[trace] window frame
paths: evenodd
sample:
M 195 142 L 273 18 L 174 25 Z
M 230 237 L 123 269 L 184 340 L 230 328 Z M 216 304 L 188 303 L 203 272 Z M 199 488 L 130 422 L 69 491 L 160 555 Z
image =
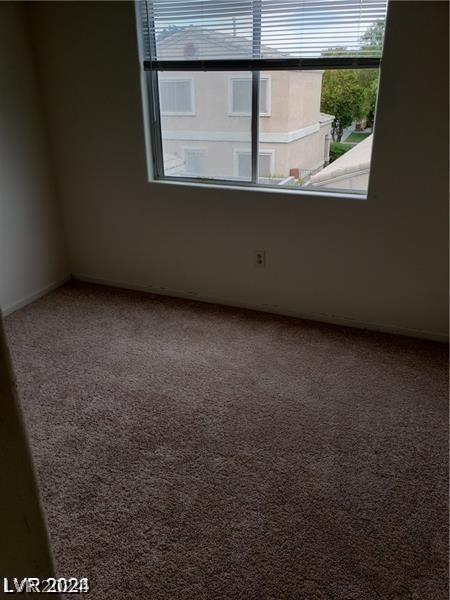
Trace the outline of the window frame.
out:
M 314 189 L 306 187 L 290 188 L 281 188 L 275 184 L 259 184 L 258 162 L 259 144 L 259 103 L 260 75 L 261 71 L 274 71 L 283 70 L 294 71 L 356 69 L 377 69 L 381 74 L 382 56 L 373 57 L 343 56 L 322 56 L 315 58 L 304 58 L 286 57 L 274 59 L 270 58 L 261 58 L 261 2 L 256 0 L 253 15 L 253 57 L 249 59 L 162 60 L 156 58 L 144 59 L 143 64 L 147 93 L 149 113 L 148 123 L 150 127 L 149 135 L 153 167 L 151 181 L 163 183 L 184 185 L 185 184 L 226 189 L 244 189 L 277 192 L 314 197 L 330 197 L 351 198 L 366 201 L 368 192 L 337 189 Z M 159 71 L 250 71 L 252 75 L 251 149 L 252 176 L 250 181 L 233 180 L 225 178 L 191 177 L 183 177 L 164 175 L 164 169 L 161 118 L 158 75 Z M 155 30 L 153 11 L 149 2 L 145 2 L 146 6 L 145 12 L 148 23 L 147 33 Z M 148 43 L 151 58 L 156 56 L 156 41 L 150 32 Z M 136 0 L 138 22 L 141 18 L 141 9 L 137 6 L 143 0 Z M 387 9 L 386 20 L 390 13 Z
M 233 75 L 228 77 L 228 116 L 233 117 L 251 117 L 252 115 L 251 109 L 249 112 L 243 112 L 233 111 L 233 92 L 234 88 L 233 83 L 236 81 L 240 81 L 244 80 L 250 82 L 250 87 L 252 84 L 252 78 L 247 75 Z M 266 103 L 267 111 L 258 113 L 260 117 L 271 117 L 271 75 L 260 75 L 260 82 L 263 80 L 267 81 L 266 88 Z
M 166 83 L 179 82 L 188 82 L 189 84 L 190 103 L 193 111 L 164 111 L 161 106 L 161 111 L 160 113 L 162 117 L 167 116 L 196 116 L 196 104 L 194 78 L 187 76 L 175 76 L 171 77 L 165 77 L 161 79 Z

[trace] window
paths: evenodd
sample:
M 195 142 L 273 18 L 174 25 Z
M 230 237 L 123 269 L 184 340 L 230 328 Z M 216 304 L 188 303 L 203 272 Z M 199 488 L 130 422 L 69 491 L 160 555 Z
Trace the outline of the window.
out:
M 237 177 L 247 179 L 251 176 L 251 152 L 236 151 L 236 157 L 235 168 Z M 259 174 L 261 178 L 269 178 L 273 173 L 274 169 L 275 155 L 274 151 L 259 152 Z
M 230 79 L 230 107 L 229 114 L 233 116 L 250 116 L 252 111 L 252 78 L 240 77 Z M 267 77 L 260 77 L 260 101 L 259 112 L 260 116 L 270 116 L 270 79 Z
M 185 173 L 189 175 L 199 176 L 203 176 L 206 172 L 206 159 L 207 153 L 206 149 L 202 148 L 185 148 L 184 151 Z
M 368 187 L 377 92 L 388 0 L 257 0 L 148 0 L 140 2 L 144 59 L 143 65 L 147 73 L 151 116 L 149 120 L 154 179 L 219 182 L 232 185 L 275 186 L 300 190 L 340 192 L 366 194 Z
M 198 178 L 233 182 L 236 178 L 233 161 L 233 150 L 238 149 L 251 155 L 251 115 L 230 119 L 228 112 L 228 91 L 229 75 L 222 72 L 184 71 L 184 78 L 190 80 L 195 91 L 195 114 L 175 112 L 167 112 L 161 86 L 159 90 L 159 98 L 161 113 L 157 122 L 160 133 L 160 144 L 155 160 L 161 160 L 164 177 L 189 178 L 193 179 Z M 240 178 L 240 182 L 251 183 L 251 169 L 247 177 Z M 165 80 L 166 72 L 158 75 L 160 84 Z M 240 77 L 241 73 L 236 72 L 232 76 Z M 249 72 L 245 78 L 252 79 Z M 201 153 L 195 151 L 199 148 L 203 149 Z M 181 77 L 180 72 L 175 73 Z
M 174 78 L 160 77 L 160 84 L 161 112 L 164 115 L 194 115 L 194 104 L 193 79 L 180 78 L 176 79 Z

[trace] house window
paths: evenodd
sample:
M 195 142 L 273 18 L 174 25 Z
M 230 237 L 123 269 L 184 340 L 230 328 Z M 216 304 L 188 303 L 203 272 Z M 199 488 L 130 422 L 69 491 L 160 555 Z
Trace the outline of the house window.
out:
M 250 116 L 252 111 L 252 79 L 245 77 L 230 78 L 229 87 L 230 103 L 229 114 L 233 116 Z M 270 116 L 270 78 L 266 76 L 260 76 L 260 91 L 259 96 L 260 100 L 259 112 L 260 116 Z
M 207 176 L 206 166 L 207 168 L 206 161 L 207 153 L 206 149 L 202 148 L 185 148 L 184 153 L 185 171 L 187 175 L 202 176 Z
M 193 80 L 190 78 L 176 78 L 160 77 L 160 106 L 162 115 L 194 115 L 194 95 Z
M 251 174 L 251 153 L 243 151 L 236 151 L 236 159 L 235 166 L 236 176 L 240 179 L 248 179 Z M 260 178 L 269 178 L 274 172 L 275 151 L 260 151 L 259 156 L 259 174 Z
M 363 195 L 367 194 L 376 108 L 377 91 L 388 2 L 384 0 L 348 0 L 341 2 L 290 0 L 226 0 L 205 2 L 172 0 L 148 0 L 138 3 L 142 23 L 140 48 L 147 77 L 149 97 L 149 149 L 152 153 L 154 179 L 197 181 L 235 185 L 288 187 L 292 189 L 332 193 L 337 191 Z

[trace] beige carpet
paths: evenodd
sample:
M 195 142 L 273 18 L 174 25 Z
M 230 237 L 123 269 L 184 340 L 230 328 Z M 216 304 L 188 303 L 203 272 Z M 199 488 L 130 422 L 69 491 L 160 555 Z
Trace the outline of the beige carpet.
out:
M 444 345 L 90 285 L 71 283 L 7 318 L 6 324 L 60 576 L 89 576 L 92 600 L 377 600 L 447 600 L 447 460 L 448 438 L 447 351 Z

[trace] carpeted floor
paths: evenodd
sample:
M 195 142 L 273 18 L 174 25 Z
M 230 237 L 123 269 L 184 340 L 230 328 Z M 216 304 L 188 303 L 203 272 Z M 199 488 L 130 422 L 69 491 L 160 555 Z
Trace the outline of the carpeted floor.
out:
M 447 600 L 447 458 L 448 440 L 447 351 L 444 345 L 72 282 L 5 319 L 60 576 L 89 576 L 92 600 Z

